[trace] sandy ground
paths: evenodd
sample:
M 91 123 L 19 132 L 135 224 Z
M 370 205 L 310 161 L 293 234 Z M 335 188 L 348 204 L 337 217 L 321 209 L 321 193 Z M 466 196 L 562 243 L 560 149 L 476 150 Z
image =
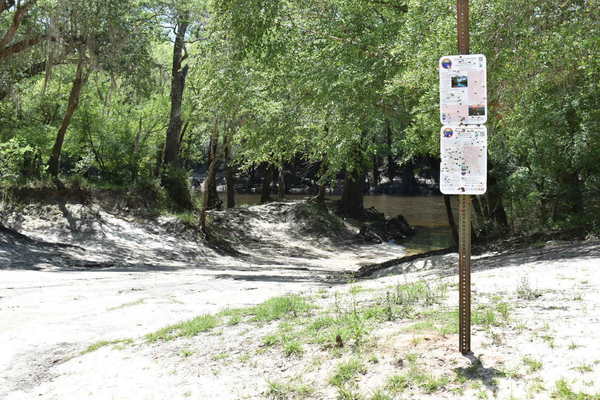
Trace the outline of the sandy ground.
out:
M 326 383 L 337 361 L 318 348 L 308 346 L 302 358 L 284 357 L 280 351 L 262 349 L 262 337 L 278 328 L 274 325 L 241 324 L 207 334 L 166 342 L 146 343 L 141 336 L 172 323 L 226 308 L 253 305 L 280 294 L 294 292 L 322 298 L 325 303 L 358 284 L 368 293 L 384 292 L 389 285 L 417 281 L 456 283 L 456 255 L 438 256 L 392 267 L 358 283 L 349 284 L 337 278 L 341 273 L 356 270 L 361 264 L 402 256 L 401 246 L 335 246 L 331 243 L 301 239 L 286 220 L 256 220 L 245 228 L 266 243 L 279 243 L 294 249 L 290 255 L 276 246 L 245 258 L 233 258 L 202 247 L 175 227 L 168 219 L 151 228 L 98 210 L 88 222 L 99 226 L 77 226 L 90 211 L 68 205 L 70 220 L 51 209 L 43 217 L 23 217 L 9 225 L 38 240 L 77 244 L 80 248 L 58 248 L 53 245 L 5 237 L 0 243 L 0 398 L 13 399 L 265 399 L 269 381 L 306 382 L 317 389 L 312 399 L 335 399 L 339 394 Z M 473 329 L 473 350 L 480 372 L 461 394 L 449 390 L 428 394 L 416 391 L 397 398 L 433 399 L 448 398 L 549 398 L 556 381 L 564 378 L 576 392 L 600 393 L 600 242 L 575 243 L 548 243 L 538 248 L 506 254 L 483 254 L 474 261 L 473 288 L 475 305 L 503 299 L 513 305 L 510 324 L 491 330 Z M 400 321 L 383 324 L 374 333 L 379 360 L 360 379 L 359 386 L 365 399 L 384 383 L 385 377 L 398 372 L 398 359 L 411 352 L 419 352 L 419 362 L 439 372 L 468 368 L 474 361 L 456 353 L 457 335 L 424 334 L 422 341 L 401 329 L 408 323 Z M 97 341 L 134 338 L 134 345 L 109 346 L 81 355 L 81 351 Z M 544 365 L 536 372 L 525 372 L 523 357 L 539 360 Z M 519 298 L 517 289 L 524 284 L 536 295 L 529 299 Z M 456 289 L 450 290 L 447 305 L 457 304 Z M 533 391 L 532 384 L 538 382 L 545 390 Z M 258 207 L 257 212 L 269 213 L 269 209 Z
M 25 398 L 30 398 L 29 390 L 56 377 L 56 368 L 65 359 L 97 341 L 139 336 L 175 322 L 228 307 L 253 305 L 277 295 L 339 284 L 342 273 L 356 270 L 361 264 L 402 256 L 403 247 L 383 244 L 378 246 L 335 245 L 324 239 L 312 241 L 298 236 L 292 221 L 269 217 L 278 205 L 250 207 L 258 218 L 248 218 L 240 230 L 249 237 L 250 245 L 239 245 L 246 257 L 233 257 L 221 254 L 199 243 L 196 237 L 176 223 L 174 218 L 161 218 L 153 225 L 77 204 L 29 208 L 4 218 L 4 223 L 30 238 L 0 237 L 0 397 L 22 393 Z M 70 244 L 78 247 L 55 246 L 54 242 Z M 116 398 L 135 398 L 119 394 Z M 114 398 L 116 393 L 99 398 Z

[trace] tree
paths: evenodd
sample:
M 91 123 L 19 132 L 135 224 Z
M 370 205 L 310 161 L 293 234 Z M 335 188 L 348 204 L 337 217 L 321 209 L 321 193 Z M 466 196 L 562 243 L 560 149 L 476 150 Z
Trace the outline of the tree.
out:
M 31 10 L 36 4 L 38 0 L 29 0 L 24 2 L 12 0 L 0 0 L 0 17 L 3 17 L 3 14 L 12 12 L 12 17 L 5 32 L 0 38 L 0 61 L 16 55 L 30 48 L 51 37 L 48 33 L 36 31 L 37 27 L 39 30 L 39 25 L 30 26 L 35 30 L 19 35 L 20 29 Z
M 146 40 L 134 41 L 139 34 L 145 32 L 137 28 L 135 24 L 131 24 L 134 13 L 136 4 L 133 0 L 123 1 L 112 0 L 106 1 L 89 1 L 83 3 L 77 0 L 72 0 L 55 9 L 52 17 L 57 25 L 58 30 L 66 43 L 76 44 L 77 65 L 67 107 L 52 150 L 48 165 L 50 174 L 56 178 L 60 170 L 60 159 L 65 137 L 73 116 L 79 104 L 80 95 L 89 75 L 92 70 L 102 70 L 113 72 L 120 69 L 135 70 L 127 61 L 131 60 L 132 49 L 139 50 L 138 45 Z M 133 52 L 141 58 L 144 54 L 143 47 L 141 52 Z M 126 41 L 134 40 L 133 45 Z M 138 65 L 142 64 L 137 59 Z

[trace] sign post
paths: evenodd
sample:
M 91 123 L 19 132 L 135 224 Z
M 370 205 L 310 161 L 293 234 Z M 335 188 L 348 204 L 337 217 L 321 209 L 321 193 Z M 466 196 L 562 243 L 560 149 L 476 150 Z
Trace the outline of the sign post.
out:
M 471 195 L 459 195 L 459 348 L 461 353 L 464 354 L 471 352 L 471 285 L 470 281 L 471 275 Z M 459 54 L 468 54 L 470 42 L 469 21 L 469 0 L 457 0 L 457 28 L 458 46 Z
M 470 342 L 471 336 L 471 254 L 471 195 L 459 195 L 459 346 L 461 354 L 468 354 L 471 350 Z
M 487 70 L 486 57 L 481 54 L 471 55 L 469 47 L 469 0 L 457 0 L 457 25 L 458 55 L 441 57 L 439 61 L 440 89 L 440 120 L 443 126 L 440 134 L 441 162 L 440 191 L 446 195 L 458 195 L 459 208 L 459 348 L 461 353 L 466 354 L 471 353 L 471 223 L 472 195 L 480 195 L 485 193 L 487 188 L 487 129 L 484 125 L 487 121 Z

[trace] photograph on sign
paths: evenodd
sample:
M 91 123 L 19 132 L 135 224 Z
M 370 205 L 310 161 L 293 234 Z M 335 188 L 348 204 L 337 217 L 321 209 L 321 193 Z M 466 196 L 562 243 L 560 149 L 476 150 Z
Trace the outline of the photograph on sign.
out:
M 450 127 L 446 126 L 441 129 L 440 141 L 441 145 L 441 164 L 440 189 L 443 194 L 451 195 L 462 194 L 480 195 L 486 193 L 487 183 L 487 128 L 483 126 L 458 126 Z
M 439 63 L 440 87 L 440 119 L 442 124 L 447 125 L 476 124 L 484 124 L 487 120 L 487 104 L 486 59 L 484 55 L 479 54 L 475 55 L 461 55 L 441 57 Z

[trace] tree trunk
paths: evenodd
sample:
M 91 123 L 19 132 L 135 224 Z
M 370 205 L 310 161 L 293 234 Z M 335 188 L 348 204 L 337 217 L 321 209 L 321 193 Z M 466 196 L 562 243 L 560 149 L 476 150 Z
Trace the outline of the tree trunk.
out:
M 455 245 L 458 246 L 459 241 L 459 237 L 457 227 L 455 221 L 451 204 L 450 196 L 446 195 L 443 196 L 447 215 L 448 221 L 450 227 L 453 240 Z
M 226 208 L 235 208 L 235 180 L 234 167 L 232 162 L 231 151 L 231 139 L 228 135 L 225 145 L 225 175 L 227 190 L 227 201 Z
M 189 25 L 186 17 L 180 16 L 178 20 L 178 24 L 173 51 L 171 91 L 170 93 L 171 105 L 169 123 L 167 130 L 164 153 L 163 167 L 174 166 L 178 164 L 180 140 L 182 125 L 181 112 L 183 96 L 188 69 L 187 65 L 182 68 L 182 63 L 184 60 L 185 35 Z
M 218 144 L 219 140 L 218 136 L 218 132 L 215 127 L 215 132 L 211 135 L 209 147 L 209 167 L 205 183 L 203 197 L 203 210 L 210 210 L 220 208 L 220 202 L 216 187 L 216 177 L 218 162 Z
M 387 157 L 387 176 L 392 182 L 396 174 L 396 167 L 392 152 L 392 133 L 391 122 L 386 119 L 385 124 L 386 141 L 388 154 Z
M 78 107 L 81 91 L 86 79 L 85 72 L 85 56 L 82 54 L 79 61 L 69 97 L 68 104 L 62 123 L 58 131 L 57 135 L 48 164 L 49 168 L 49 173 L 54 177 L 58 177 L 60 166 L 60 159 L 66 133 L 70 124 L 73 115 Z
M 488 189 L 486 194 L 490 216 L 493 221 L 501 231 L 506 231 L 509 226 L 508 219 L 504 207 L 502 199 L 502 194 L 500 189 L 498 186 L 498 182 L 495 176 L 495 172 L 493 169 L 493 164 L 490 162 L 488 166 L 490 171 L 488 175 Z
M 319 187 L 319 189 L 317 197 L 317 203 L 320 204 L 325 204 L 326 186 L 325 184 L 320 184 Z
M 285 170 L 283 167 L 279 170 L 277 186 L 278 190 L 278 200 L 280 201 L 284 200 L 286 191 L 285 174 Z
M 262 183 L 260 203 L 263 204 L 272 201 L 271 196 L 271 185 L 273 181 L 273 169 L 270 165 L 265 163 L 264 166 L 263 182 Z
M 345 177 L 343 191 L 339 205 L 339 209 L 341 213 L 349 216 L 358 218 L 362 216 L 364 211 L 363 195 L 364 177 L 364 171 L 356 171 L 347 172 Z
M 559 221 L 567 219 L 570 216 L 583 214 L 584 206 L 581 181 L 577 172 L 565 171 L 558 178 L 558 195 L 556 198 L 556 205 L 554 209 L 553 218 L 555 221 Z
M 380 179 L 379 165 L 380 163 L 379 157 L 375 156 L 373 158 L 373 169 L 372 167 L 373 180 L 371 184 L 372 188 L 374 189 L 379 185 Z
M 412 195 L 418 193 L 418 183 L 416 179 L 415 180 L 415 175 L 414 170 L 415 166 L 413 161 L 410 161 L 404 165 L 401 170 L 402 187 L 405 194 Z
M 156 153 L 156 161 L 155 168 L 153 172 L 153 176 L 156 178 L 159 178 L 162 167 L 162 163 L 164 151 L 164 146 L 160 144 L 157 146 Z

